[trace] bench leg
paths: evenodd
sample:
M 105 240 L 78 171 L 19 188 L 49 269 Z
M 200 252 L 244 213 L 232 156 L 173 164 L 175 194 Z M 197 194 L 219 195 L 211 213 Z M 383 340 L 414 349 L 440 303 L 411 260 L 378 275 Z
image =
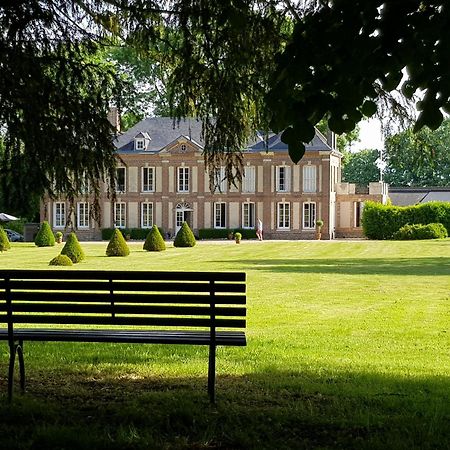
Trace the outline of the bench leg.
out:
M 215 376 L 216 354 L 216 346 L 214 345 L 210 345 L 209 351 L 209 355 L 208 378 L 208 393 L 210 398 L 210 402 L 213 404 L 215 403 Z
M 10 402 L 12 401 L 13 391 L 14 377 L 15 359 L 17 353 L 19 363 L 20 377 L 20 381 L 21 391 L 24 392 L 25 386 L 25 370 L 23 350 L 23 342 L 21 339 L 18 343 L 14 342 L 14 344 L 10 346 L 9 373 L 8 371 L 8 398 Z

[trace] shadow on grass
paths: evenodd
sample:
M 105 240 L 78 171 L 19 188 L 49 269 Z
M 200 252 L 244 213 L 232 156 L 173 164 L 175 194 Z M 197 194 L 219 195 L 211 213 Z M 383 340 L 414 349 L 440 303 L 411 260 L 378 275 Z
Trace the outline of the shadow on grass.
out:
M 24 396 L 17 395 L 11 407 L 3 396 L 0 405 L 0 447 L 9 449 L 30 448 L 37 449 L 102 448 L 129 449 L 160 448 L 257 449 L 366 448 L 450 448 L 450 379 L 433 377 L 405 379 L 379 374 L 342 373 L 338 374 L 297 371 L 277 371 L 270 368 L 241 376 L 219 376 L 217 382 L 217 406 L 208 403 L 205 377 L 190 377 L 133 379 L 133 373 L 123 373 L 115 377 L 94 379 L 80 372 L 70 372 L 70 367 L 62 378 L 56 371 L 35 375 L 28 381 L 28 393 Z M 3 381 L 0 388 L 6 389 Z
M 305 259 L 301 258 L 295 259 L 254 259 L 240 260 L 239 263 L 243 268 L 247 267 L 253 270 L 258 270 L 270 272 L 275 272 L 318 273 L 342 274 L 359 275 L 363 274 L 374 275 L 415 275 L 419 276 L 442 275 L 450 275 L 450 258 L 444 257 L 414 257 L 413 259 L 405 258 L 376 258 L 358 259 L 354 258 L 326 259 Z M 229 263 L 232 261 L 214 261 L 217 263 Z

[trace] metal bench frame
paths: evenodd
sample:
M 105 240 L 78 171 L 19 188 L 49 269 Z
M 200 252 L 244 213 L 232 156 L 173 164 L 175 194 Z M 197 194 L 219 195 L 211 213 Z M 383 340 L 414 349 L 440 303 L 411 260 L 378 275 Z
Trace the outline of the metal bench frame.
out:
M 0 270 L 0 323 L 6 324 L 6 328 L 0 328 L 0 340 L 8 341 L 10 352 L 8 376 L 8 398 L 12 400 L 15 361 L 17 356 L 20 372 L 20 387 L 23 392 L 25 387 L 24 341 L 93 342 L 204 345 L 209 346 L 208 379 L 208 392 L 211 402 L 215 402 L 216 347 L 220 345 L 227 346 L 245 346 L 246 304 L 245 273 L 214 272 L 100 271 L 74 270 Z M 51 325 L 46 328 L 36 328 L 42 324 Z M 93 326 L 105 327 L 92 329 Z

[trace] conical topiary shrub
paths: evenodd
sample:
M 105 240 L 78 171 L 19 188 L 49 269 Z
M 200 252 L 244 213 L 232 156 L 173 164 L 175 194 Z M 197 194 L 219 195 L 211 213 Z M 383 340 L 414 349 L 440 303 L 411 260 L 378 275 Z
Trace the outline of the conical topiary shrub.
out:
M 183 223 L 175 238 L 174 243 L 174 247 L 192 247 L 196 245 L 196 241 L 193 233 L 189 226 L 186 222 L 183 222 Z
M 149 251 L 162 251 L 166 250 L 165 242 L 157 226 L 153 225 L 152 229 L 150 231 L 147 236 L 144 244 L 142 249 Z
M 85 255 L 83 250 L 77 238 L 76 234 L 73 232 L 70 233 L 62 250 L 61 251 L 61 255 L 65 255 L 70 258 L 73 263 L 77 263 L 84 259 Z
M 130 252 L 129 248 L 120 230 L 116 228 L 113 233 L 106 250 L 106 256 L 128 256 Z
M 55 245 L 55 238 L 50 226 L 47 221 L 43 221 L 41 225 L 39 230 L 36 236 L 35 241 L 36 246 L 40 247 L 53 246 Z
M 69 257 L 65 255 L 59 254 L 59 255 L 52 259 L 49 263 L 49 265 L 54 266 L 72 266 L 73 264 L 72 260 Z
M 0 252 L 6 251 L 10 249 L 10 243 L 7 235 L 4 229 L 0 225 Z

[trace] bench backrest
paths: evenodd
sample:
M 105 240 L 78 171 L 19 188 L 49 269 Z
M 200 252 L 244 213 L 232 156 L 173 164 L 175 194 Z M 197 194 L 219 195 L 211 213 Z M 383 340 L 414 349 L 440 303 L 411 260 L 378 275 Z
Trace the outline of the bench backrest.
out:
M 55 270 L 0 270 L 0 322 L 7 323 L 10 328 L 15 324 L 57 324 L 147 326 L 159 328 L 164 327 L 203 328 L 212 329 L 221 328 L 232 329 L 245 328 L 246 300 L 245 273 L 200 272 L 120 271 Z

